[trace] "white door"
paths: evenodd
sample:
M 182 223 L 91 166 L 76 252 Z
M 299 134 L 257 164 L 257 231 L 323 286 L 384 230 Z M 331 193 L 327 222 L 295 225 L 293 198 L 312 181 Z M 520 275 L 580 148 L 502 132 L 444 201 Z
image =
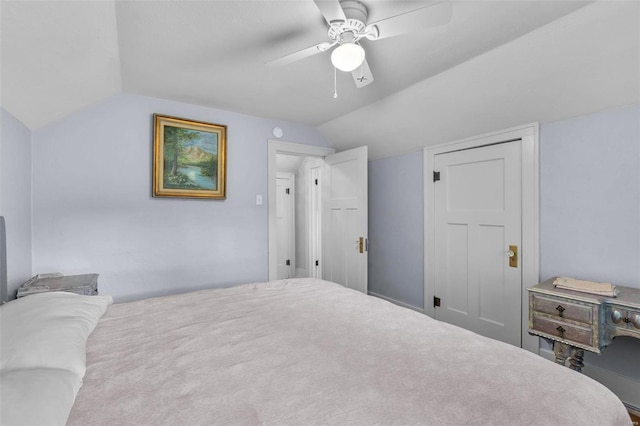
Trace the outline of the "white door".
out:
M 295 239 L 294 206 L 294 178 L 292 173 L 286 173 L 278 172 L 276 180 L 276 215 L 277 229 L 276 233 L 277 243 L 277 279 L 285 279 L 293 276 L 295 259 L 294 258 L 295 248 L 294 237 Z
M 323 161 L 319 160 L 310 165 L 310 176 L 311 176 L 308 194 L 309 222 L 309 250 L 308 248 L 309 264 L 308 271 L 310 271 L 309 276 L 315 278 L 322 279 L 320 264 L 322 261 L 321 245 L 322 237 L 321 233 L 322 227 L 321 219 L 322 215 L 321 209 L 322 203 L 321 182 Z
M 465 328 L 486 336 L 519 346 L 521 342 L 521 290 L 522 286 L 521 265 L 510 266 L 510 246 L 521 247 L 521 141 L 516 141 L 436 155 L 434 160 L 435 222 L 435 295 L 441 305 L 435 308 L 436 318 Z M 520 253 L 514 254 L 513 260 L 519 261 Z
M 322 278 L 362 292 L 367 293 L 367 246 L 368 242 L 367 175 L 367 146 L 325 156 L 325 170 L 323 174 L 323 205 L 322 209 L 323 237 Z

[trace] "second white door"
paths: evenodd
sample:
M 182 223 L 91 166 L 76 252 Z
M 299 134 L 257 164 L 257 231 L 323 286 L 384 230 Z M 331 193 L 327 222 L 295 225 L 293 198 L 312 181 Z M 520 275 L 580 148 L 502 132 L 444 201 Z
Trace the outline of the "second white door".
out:
M 295 269 L 295 218 L 294 209 L 295 205 L 294 194 L 294 175 L 291 173 L 278 172 L 276 182 L 276 210 L 277 232 L 277 279 L 284 279 L 293 277 Z
M 522 281 L 520 264 L 510 266 L 509 260 L 519 261 L 519 253 L 510 253 L 510 248 L 521 248 L 521 144 L 516 141 L 436 155 L 434 164 L 435 218 L 435 295 L 440 306 L 435 308 L 436 318 L 468 329 L 489 337 L 519 346 L 521 345 L 521 293 Z
M 367 294 L 367 244 L 368 219 L 367 200 L 367 147 L 364 146 L 325 157 L 325 170 L 323 174 L 323 227 L 323 255 L 322 274 L 323 279 L 335 282 Z

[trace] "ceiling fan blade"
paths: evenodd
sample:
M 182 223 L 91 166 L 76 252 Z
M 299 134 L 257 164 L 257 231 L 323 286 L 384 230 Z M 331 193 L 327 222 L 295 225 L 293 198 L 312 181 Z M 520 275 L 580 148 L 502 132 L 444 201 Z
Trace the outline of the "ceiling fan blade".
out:
M 341 6 L 338 0 L 314 0 L 314 2 L 322 14 L 328 24 L 335 21 L 346 21 L 347 19 Z
M 409 32 L 414 30 L 438 26 L 446 24 L 451 20 L 452 12 L 452 7 L 449 1 L 429 5 L 425 7 L 369 24 L 367 28 L 374 29 L 373 34 L 370 38 L 375 40 L 390 37 Z M 374 27 L 378 28 L 376 37 Z
M 319 44 L 303 49 L 268 62 L 266 64 L 270 66 L 277 66 L 286 65 L 305 58 L 325 51 L 329 49 L 332 45 L 328 42 L 324 42 Z
M 365 59 L 360 67 L 356 68 L 352 73 L 356 87 L 361 88 L 366 86 L 372 83 L 374 79 L 369 66 L 367 60 Z

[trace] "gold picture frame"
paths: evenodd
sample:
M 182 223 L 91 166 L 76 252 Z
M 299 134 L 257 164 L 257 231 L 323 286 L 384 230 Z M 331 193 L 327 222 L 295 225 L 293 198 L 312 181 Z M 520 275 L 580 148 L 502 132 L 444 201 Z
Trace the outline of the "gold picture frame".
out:
M 222 125 L 195 121 L 180 118 L 154 114 L 153 184 L 153 197 L 226 199 L 226 126 Z

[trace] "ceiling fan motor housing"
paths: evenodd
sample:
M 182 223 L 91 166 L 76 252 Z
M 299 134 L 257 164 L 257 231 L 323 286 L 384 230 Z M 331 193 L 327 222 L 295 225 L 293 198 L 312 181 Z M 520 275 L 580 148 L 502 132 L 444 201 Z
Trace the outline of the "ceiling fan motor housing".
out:
M 358 1 L 352 0 L 342 0 L 340 4 L 347 19 L 346 21 L 332 21 L 328 31 L 329 38 L 334 42 L 340 43 L 344 41 L 354 42 L 367 35 L 365 33 L 368 12 L 364 4 Z M 351 36 L 348 35 L 344 33 L 351 33 Z
M 340 4 L 344 13 L 348 20 L 357 20 L 365 24 L 367 21 L 368 12 L 366 6 L 360 2 L 355 0 L 344 0 L 340 2 Z

